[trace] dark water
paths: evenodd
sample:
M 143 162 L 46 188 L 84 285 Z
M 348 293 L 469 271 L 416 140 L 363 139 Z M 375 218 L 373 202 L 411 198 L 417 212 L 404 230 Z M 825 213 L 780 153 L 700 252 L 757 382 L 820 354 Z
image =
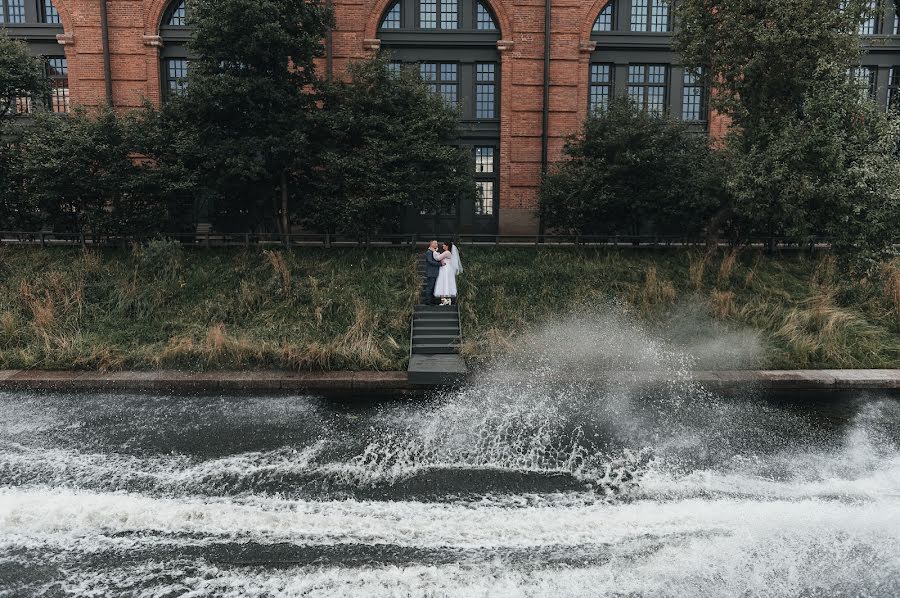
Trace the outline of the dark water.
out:
M 345 405 L 313 397 L 186 397 L 126 395 L 0 394 L 0 596 L 362 596 L 377 596 L 900 597 L 900 402 L 880 395 L 719 398 L 683 376 L 661 390 L 541 381 L 534 377 L 494 380 L 427 401 Z

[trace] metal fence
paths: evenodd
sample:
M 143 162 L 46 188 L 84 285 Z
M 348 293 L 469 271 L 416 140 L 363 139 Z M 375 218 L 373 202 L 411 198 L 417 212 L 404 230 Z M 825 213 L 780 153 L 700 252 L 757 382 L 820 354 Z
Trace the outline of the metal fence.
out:
M 151 234 L 145 235 L 99 235 L 42 231 L 0 231 L 0 243 L 7 245 L 42 246 L 128 247 L 133 244 L 143 244 L 153 239 L 162 238 L 176 240 L 186 247 L 206 248 L 225 247 L 416 247 L 433 239 L 450 240 L 461 246 L 582 246 L 652 248 L 675 247 L 705 247 L 710 245 L 708 239 L 673 235 L 557 235 L 447 234 L 423 233 L 350 236 L 312 233 L 229 233 L 211 232 Z M 780 237 L 757 237 L 736 242 L 725 240 L 715 241 L 720 247 L 754 246 L 764 248 L 823 248 L 831 245 L 828 238 L 807 239 L 803 242 Z

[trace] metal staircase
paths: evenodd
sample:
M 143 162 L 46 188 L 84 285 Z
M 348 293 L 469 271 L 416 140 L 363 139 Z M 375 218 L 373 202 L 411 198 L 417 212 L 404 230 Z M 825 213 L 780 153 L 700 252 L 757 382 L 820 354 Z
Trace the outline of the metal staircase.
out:
M 425 269 L 423 256 L 419 253 L 417 270 L 421 287 L 419 303 L 415 306 L 411 328 L 411 351 L 408 371 L 410 384 L 432 386 L 457 384 L 465 378 L 466 372 L 465 362 L 459 353 L 461 338 L 460 315 L 458 305 L 446 306 L 432 306 L 425 292 Z

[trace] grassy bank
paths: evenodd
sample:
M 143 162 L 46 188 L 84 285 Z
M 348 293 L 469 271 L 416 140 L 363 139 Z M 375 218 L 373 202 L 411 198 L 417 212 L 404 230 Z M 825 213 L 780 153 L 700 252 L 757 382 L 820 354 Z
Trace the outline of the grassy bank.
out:
M 404 366 L 408 353 L 409 319 L 414 301 L 415 271 L 408 254 L 387 250 L 308 250 L 293 252 L 179 250 L 178 246 L 159 242 L 143 249 L 124 251 L 0 248 L 0 368 L 192 368 L 275 368 L 340 370 L 395 369 Z
M 550 248 L 545 250 L 521 249 L 505 250 L 469 249 L 464 260 L 466 267 L 462 301 L 467 355 L 476 360 L 489 359 L 513 347 L 518 332 L 553 315 L 573 309 L 589 311 L 613 304 L 652 330 L 670 331 L 679 327 L 679 320 L 685 320 L 697 335 L 737 330 L 749 332 L 760 348 L 755 357 L 742 366 L 779 369 L 828 368 L 900 368 L 900 262 L 886 265 L 879 278 L 861 282 L 847 283 L 831 257 L 790 254 L 770 258 L 757 251 L 721 251 L 710 254 L 695 250 L 607 250 Z
M 145 248 L 117 251 L 0 247 L 0 368 L 154 369 L 281 368 L 312 370 L 404 369 L 409 348 L 409 320 L 415 297 L 415 255 L 404 249 L 301 249 L 290 252 L 250 250 L 183 250 L 172 244 L 157 243 Z M 697 334 L 714 334 L 716 330 L 748 330 L 761 348 L 751 366 L 777 368 L 900 367 L 900 264 L 888 265 L 880 278 L 848 284 L 829 257 L 792 255 L 768 258 L 756 252 L 647 251 L 550 248 L 464 248 L 465 275 L 460 284 L 466 355 L 474 361 L 487 361 L 514 346 L 520 333 L 555 316 L 614 303 L 650 328 L 664 329 L 674 321 L 688 320 Z

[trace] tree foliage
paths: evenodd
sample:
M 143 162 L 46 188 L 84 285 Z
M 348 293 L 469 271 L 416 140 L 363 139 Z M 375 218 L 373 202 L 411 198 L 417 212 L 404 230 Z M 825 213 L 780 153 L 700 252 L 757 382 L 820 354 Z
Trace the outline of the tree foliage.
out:
M 834 249 L 866 270 L 891 253 L 900 217 L 900 165 L 897 150 L 900 139 L 900 116 L 875 104 L 839 70 L 831 68 L 831 76 L 814 81 L 805 94 L 803 109 L 797 114 L 759 123 L 751 135 L 734 135 L 729 141 L 727 151 L 731 168 L 727 184 L 733 200 L 736 225 L 746 233 L 762 235 L 783 235 L 799 240 L 825 235 L 832 239 Z
M 648 114 L 626 99 L 618 98 L 612 101 L 606 111 L 596 112 L 589 116 L 580 135 L 569 140 L 564 149 L 566 159 L 542 181 L 540 211 L 547 227 L 586 234 L 655 232 L 660 233 L 699 234 L 713 213 L 719 208 L 721 200 L 719 161 L 704 136 L 693 133 L 677 121 Z
M 855 33 L 861 20 L 867 13 L 868 0 L 847 0 L 844 10 L 838 10 L 836 2 L 813 0 L 680 0 L 675 3 L 675 23 L 674 46 L 685 65 L 704 68 L 704 74 L 711 87 L 711 100 L 714 108 L 730 117 L 739 128 L 752 128 L 757 121 L 795 113 L 802 109 L 808 89 L 817 79 L 823 58 L 848 68 L 861 54 L 859 38 Z
M 0 119 L 14 115 L 16 110 L 16 102 L 18 98 L 30 98 L 36 104 L 41 105 L 48 96 L 49 92 L 49 83 L 47 78 L 43 61 L 39 58 L 31 56 L 25 43 L 11 38 L 0 28 Z
M 324 86 L 321 110 L 316 113 L 316 138 L 320 144 L 316 149 L 316 160 L 309 172 L 310 190 L 302 205 L 303 221 L 320 230 L 350 232 L 396 231 L 406 209 L 445 210 L 464 197 L 474 197 L 475 188 L 472 177 L 471 153 L 453 145 L 458 133 L 458 113 L 439 96 L 428 89 L 414 70 L 406 69 L 399 74 L 389 73 L 383 58 L 354 64 L 349 68 L 350 80 Z
M 92 234 L 140 234 L 163 229 L 167 222 L 166 189 L 152 164 L 143 163 L 134 152 L 134 123 L 106 110 L 94 115 L 78 111 L 64 119 L 48 113 L 36 115 L 33 126 L 25 128 L 15 147 L 17 158 L 12 168 L 12 176 L 18 182 L 17 209 L 20 220 L 39 220 L 58 231 L 82 232 Z
M 170 101 L 163 109 L 164 129 L 169 135 L 168 150 L 196 175 L 200 194 L 216 201 L 209 212 L 215 224 L 224 229 L 236 230 L 259 227 L 267 221 L 283 222 L 284 210 L 279 193 L 289 172 L 308 156 L 309 112 L 315 100 L 308 87 L 315 82 L 314 59 L 323 54 L 322 40 L 331 21 L 330 11 L 318 0 L 197 0 L 191 4 L 194 35 L 189 47 L 199 56 L 191 62 L 186 92 Z M 171 159 L 160 154 L 163 162 Z
M 819 235 L 831 238 L 835 251 L 862 271 L 870 271 L 877 260 L 892 252 L 900 208 L 897 115 L 885 113 L 847 73 L 858 61 L 862 50 L 857 28 L 870 9 L 867 0 L 848 0 L 839 11 L 835 3 L 811 0 L 680 0 L 676 5 L 677 32 L 674 41 L 685 65 L 704 66 L 712 89 L 712 105 L 732 119 L 732 127 L 725 141 L 732 230 L 740 239 L 755 235 L 784 236 L 801 243 Z

